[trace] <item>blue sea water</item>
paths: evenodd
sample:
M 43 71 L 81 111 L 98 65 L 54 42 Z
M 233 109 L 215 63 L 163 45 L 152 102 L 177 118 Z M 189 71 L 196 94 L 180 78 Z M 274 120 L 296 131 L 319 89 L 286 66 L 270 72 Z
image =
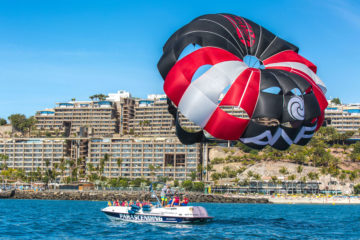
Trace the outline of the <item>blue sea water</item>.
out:
M 37 200 L 0 200 L 0 239 L 119 239 L 154 239 L 158 240 L 165 239 L 290 239 L 360 239 L 360 206 L 356 205 L 281 205 L 259 204 L 224 204 L 206 203 L 202 204 L 215 219 L 211 223 L 192 225 L 180 225 L 112 222 L 99 210 L 106 206 L 106 202 Z

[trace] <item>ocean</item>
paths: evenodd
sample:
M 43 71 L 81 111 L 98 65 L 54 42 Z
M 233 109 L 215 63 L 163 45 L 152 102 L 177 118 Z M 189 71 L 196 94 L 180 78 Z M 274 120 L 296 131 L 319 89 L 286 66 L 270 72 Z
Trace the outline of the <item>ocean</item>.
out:
M 128 240 L 135 239 L 193 239 L 197 240 L 202 239 L 348 239 L 360 239 L 360 205 L 287 205 L 265 204 L 230 204 L 210 203 L 192 204 L 204 206 L 210 215 L 216 217 L 213 221 L 205 224 L 187 225 L 157 224 L 114 222 L 111 221 L 99 210 L 106 206 L 106 202 L 84 201 L 31 200 L 0 200 L 0 239 L 113 239 L 124 239 Z

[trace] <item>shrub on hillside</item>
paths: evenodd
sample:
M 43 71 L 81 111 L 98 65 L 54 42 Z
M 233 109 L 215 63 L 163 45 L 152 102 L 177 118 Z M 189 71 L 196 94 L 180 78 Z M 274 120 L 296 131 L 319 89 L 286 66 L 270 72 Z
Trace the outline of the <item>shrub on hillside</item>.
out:
M 360 194 L 360 184 L 358 184 L 354 186 L 354 194 Z

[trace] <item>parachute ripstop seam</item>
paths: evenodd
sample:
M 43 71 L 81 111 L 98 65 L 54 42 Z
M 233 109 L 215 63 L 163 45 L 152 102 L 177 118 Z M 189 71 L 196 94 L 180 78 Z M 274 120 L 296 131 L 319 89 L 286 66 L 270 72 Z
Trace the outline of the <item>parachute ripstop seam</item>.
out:
M 257 56 L 258 50 L 261 43 L 262 37 L 262 28 L 263 27 L 259 26 L 260 28 L 260 32 L 259 41 L 257 45 L 257 50 L 256 48 L 255 56 Z
M 236 28 L 237 29 L 238 29 L 241 35 L 244 39 L 246 42 L 246 40 L 242 32 L 237 26 L 235 22 L 234 23 L 233 19 L 230 18 L 225 15 L 221 14 L 218 15 L 222 16 L 230 21 Z M 246 51 L 247 56 L 249 54 L 248 51 L 246 44 L 245 46 L 244 44 Z
M 235 45 L 231 42 L 225 38 L 218 34 L 210 31 L 201 31 L 198 30 L 194 31 L 188 32 L 183 35 L 181 36 L 183 36 L 193 33 L 200 32 L 204 32 L 213 34 L 222 38 L 233 46 L 240 54 L 241 55 L 243 55 Z M 173 48 L 172 51 L 174 51 Z M 180 57 L 180 54 L 179 55 Z
M 276 35 L 275 37 L 271 42 L 266 48 L 263 52 L 259 57 L 260 59 L 262 56 L 269 48 L 274 42 L 278 37 Z
M 208 19 L 204 18 L 200 19 L 197 20 L 201 21 L 207 21 L 212 22 L 220 26 L 227 31 L 230 35 L 235 41 L 238 46 L 239 46 L 239 50 L 243 51 L 243 50 L 241 47 L 241 45 L 239 43 L 230 31 L 223 25 L 213 20 Z M 243 52 L 242 55 L 243 56 L 246 54 Z
M 245 23 L 245 24 L 247 28 L 247 32 L 249 36 L 249 43 L 251 47 L 251 42 L 250 29 L 246 20 L 242 17 L 240 17 Z M 251 48 L 250 46 L 249 48 Z M 245 41 L 246 43 L 246 40 Z

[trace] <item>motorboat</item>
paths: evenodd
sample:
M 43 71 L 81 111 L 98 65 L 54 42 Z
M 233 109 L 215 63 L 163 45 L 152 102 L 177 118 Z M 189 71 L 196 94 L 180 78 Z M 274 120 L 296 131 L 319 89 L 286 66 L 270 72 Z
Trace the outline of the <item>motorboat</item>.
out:
M 148 204 L 141 207 L 136 205 L 126 206 L 109 206 L 105 208 L 101 209 L 111 220 L 120 220 L 130 222 L 162 223 L 199 223 L 206 222 L 214 218 L 209 216 L 205 208 L 201 206 L 179 206 L 163 207 L 159 199 L 153 190 L 152 184 L 151 183 L 149 189 L 152 194 L 152 198 L 156 198 L 157 202 L 156 204 Z
M 213 219 L 213 217 L 209 216 L 205 208 L 201 206 L 181 206 L 171 207 L 151 206 L 148 205 L 141 208 L 134 205 L 129 207 L 123 206 L 109 206 L 100 210 L 103 212 L 112 220 L 119 220 L 131 222 L 161 223 L 198 223 L 205 222 L 209 220 Z

